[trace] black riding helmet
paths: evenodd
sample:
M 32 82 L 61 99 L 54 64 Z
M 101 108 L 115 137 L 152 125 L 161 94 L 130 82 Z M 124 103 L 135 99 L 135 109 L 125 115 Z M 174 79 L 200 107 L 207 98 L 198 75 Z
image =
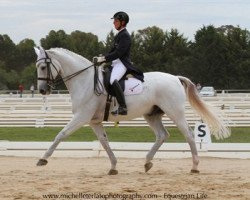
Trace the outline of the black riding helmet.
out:
M 117 19 L 121 21 L 125 21 L 126 25 L 129 21 L 129 17 L 128 14 L 122 11 L 118 11 L 120 12 L 115 13 L 113 17 L 110 19 Z

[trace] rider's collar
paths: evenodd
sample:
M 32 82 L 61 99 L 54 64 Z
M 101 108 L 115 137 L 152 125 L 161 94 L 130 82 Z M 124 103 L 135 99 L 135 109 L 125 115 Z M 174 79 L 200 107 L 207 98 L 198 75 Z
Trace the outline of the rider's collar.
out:
M 125 27 L 121 28 L 118 32 L 119 33 L 123 30 L 127 28 Z

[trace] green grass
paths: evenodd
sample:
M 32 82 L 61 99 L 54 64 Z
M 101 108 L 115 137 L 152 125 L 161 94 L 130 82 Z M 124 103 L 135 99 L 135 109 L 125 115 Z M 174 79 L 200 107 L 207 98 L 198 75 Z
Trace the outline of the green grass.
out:
M 19 141 L 53 141 L 53 140 L 57 134 L 62 128 L 0 128 L 0 140 Z M 155 137 L 153 133 L 150 128 L 146 127 L 131 127 L 127 128 L 123 127 L 118 128 L 114 127 L 110 127 L 105 129 L 108 135 L 109 140 L 115 142 L 155 142 Z M 250 143 L 250 128 L 231 128 L 232 134 L 230 138 L 223 140 L 218 141 L 212 138 L 213 142 L 217 142 L 226 143 L 226 142 L 233 143 Z M 66 141 L 93 141 L 97 139 L 91 128 L 85 127 L 80 129 L 71 135 Z M 168 128 L 170 135 L 168 142 L 185 142 L 184 136 L 180 133 L 178 129 L 174 128 Z

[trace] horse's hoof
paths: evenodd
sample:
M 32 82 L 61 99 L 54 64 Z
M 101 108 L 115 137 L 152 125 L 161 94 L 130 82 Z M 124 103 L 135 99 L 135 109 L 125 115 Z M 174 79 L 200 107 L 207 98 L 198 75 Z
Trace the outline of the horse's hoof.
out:
M 117 175 L 118 174 L 118 170 L 112 169 L 111 169 L 108 174 L 109 175 Z
M 39 159 L 38 163 L 37 161 L 37 166 L 42 166 L 47 165 L 48 161 L 44 159 Z
M 147 162 L 144 166 L 145 170 L 146 173 L 148 171 L 152 168 L 153 164 L 154 163 L 150 162 L 148 164 Z
M 189 172 L 194 173 L 200 173 L 200 171 L 199 170 L 195 170 L 193 169 Z

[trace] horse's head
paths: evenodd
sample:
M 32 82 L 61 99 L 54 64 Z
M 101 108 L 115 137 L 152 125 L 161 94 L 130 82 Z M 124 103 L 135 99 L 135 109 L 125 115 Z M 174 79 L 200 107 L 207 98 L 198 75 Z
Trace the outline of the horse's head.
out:
M 37 70 L 37 77 L 38 82 L 37 85 L 39 92 L 43 95 L 47 95 L 51 93 L 51 89 L 53 89 L 53 85 L 56 77 L 59 75 L 60 71 L 61 68 L 59 63 L 56 59 L 49 57 L 47 52 L 41 47 L 37 48 L 38 47 L 34 47 L 35 51 L 37 55 L 37 60 L 36 64 Z

